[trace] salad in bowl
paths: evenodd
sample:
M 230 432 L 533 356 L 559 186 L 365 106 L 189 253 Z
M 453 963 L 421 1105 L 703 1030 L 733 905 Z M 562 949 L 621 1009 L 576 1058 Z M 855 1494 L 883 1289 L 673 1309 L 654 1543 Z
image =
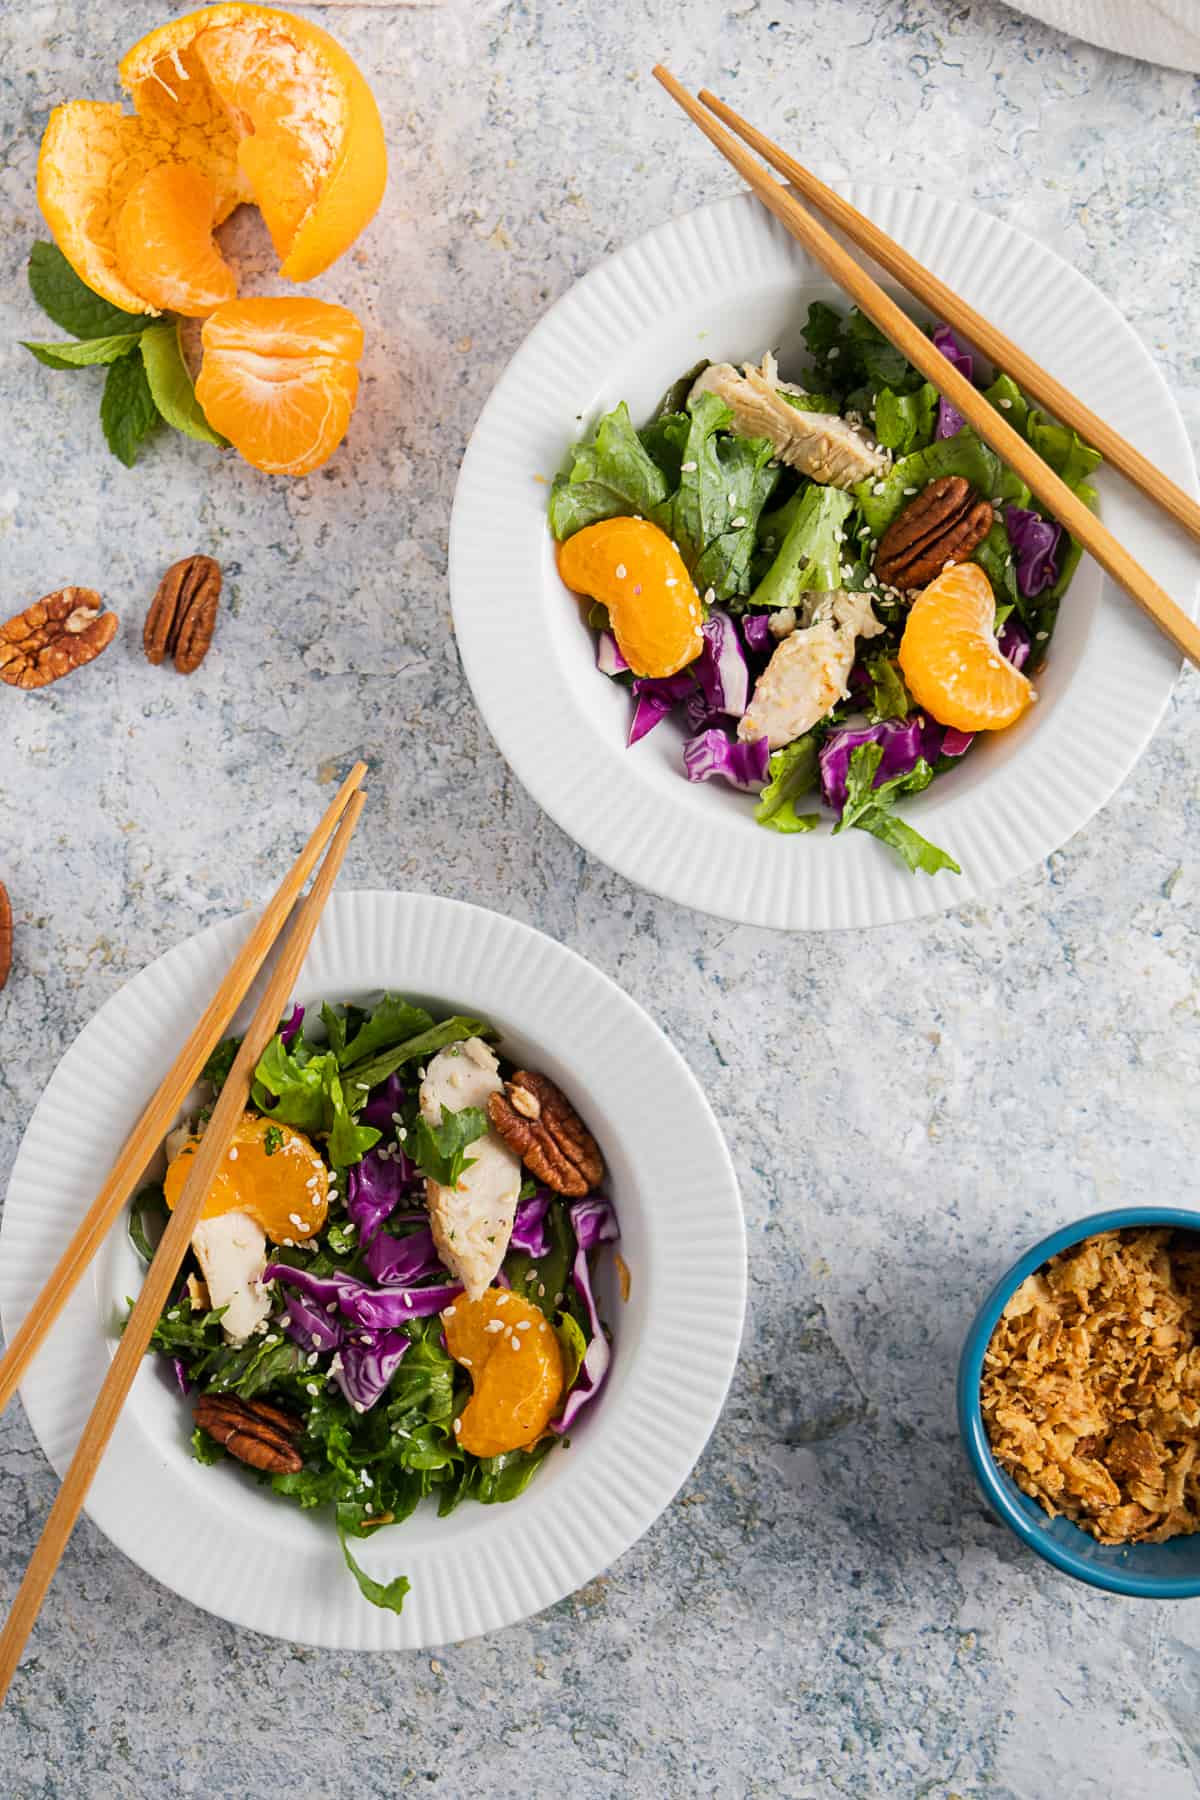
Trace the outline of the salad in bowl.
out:
M 259 1059 L 249 1105 L 206 1200 L 180 1280 L 155 1329 L 151 1348 L 165 1358 L 194 1419 L 193 1454 L 203 1464 L 232 1457 L 287 1502 L 331 1510 L 347 1564 L 368 1601 L 399 1612 L 410 1584 L 405 1576 L 378 1581 L 359 1567 L 346 1542 L 408 1518 L 427 1497 L 444 1517 L 466 1499 L 491 1504 L 516 1498 L 602 1390 L 611 1357 L 594 1283 L 597 1258 L 619 1235 L 599 1145 L 567 1096 L 547 1075 L 505 1062 L 485 1019 L 442 1017 L 389 992 L 371 1007 L 324 1004 L 311 1037 L 298 1006 Z M 141 1191 L 130 1211 L 130 1238 L 146 1261 L 181 1191 L 210 1110 L 205 1104 L 169 1136 L 165 1178 Z M 240 1041 L 233 1037 L 217 1048 L 202 1076 L 210 1097 L 220 1090 Z
M 776 833 L 804 834 L 832 813 L 835 834 L 853 827 L 875 836 L 915 872 L 959 871 L 958 863 L 901 817 L 897 804 L 959 766 L 981 733 L 1006 731 L 1034 705 L 1058 610 L 1078 563 L 1081 547 L 1038 508 L 1028 489 L 861 312 L 844 314 L 822 301 L 811 304 L 803 334 L 810 363 L 799 381 L 784 378 L 770 350 L 757 363 L 701 362 L 670 386 L 653 415 L 637 428 L 625 403 L 606 413 L 571 453 L 550 491 L 549 517 L 561 579 L 586 604 L 599 671 L 631 692 L 630 747 L 673 717 L 684 730 L 679 772 L 691 782 L 718 779 L 753 797 L 755 822 Z M 986 397 L 1090 506 L 1099 453 L 1031 405 L 1011 377 L 979 375 Z M 975 378 L 974 358 L 943 325 L 932 340 L 968 377 Z

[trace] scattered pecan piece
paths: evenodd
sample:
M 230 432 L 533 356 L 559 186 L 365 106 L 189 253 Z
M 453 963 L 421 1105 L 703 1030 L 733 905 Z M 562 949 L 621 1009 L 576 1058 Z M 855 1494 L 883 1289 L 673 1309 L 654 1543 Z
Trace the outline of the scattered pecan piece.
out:
M 13 933 L 11 902 L 5 885 L 0 881 L 0 990 L 5 986 L 11 969 Z
M 143 634 L 144 653 L 152 664 L 159 665 L 171 654 L 178 673 L 189 674 L 199 667 L 212 641 L 222 586 L 221 568 L 212 557 L 198 554 L 177 561 L 164 574 L 147 614 Z
M 91 589 L 69 586 L 37 601 L 0 627 L 0 680 L 18 688 L 37 689 L 48 685 L 96 658 L 114 638 L 119 623 L 116 613 L 102 610 L 101 596 Z
M 596 1187 L 604 1175 L 604 1163 L 595 1140 L 560 1089 L 542 1074 L 519 1070 L 506 1085 L 504 1091 L 490 1095 L 487 1113 L 496 1132 L 536 1178 L 559 1194 L 580 1198 Z
M 991 528 L 995 518 L 991 503 L 977 497 L 967 481 L 957 476 L 941 476 L 930 482 L 895 519 L 879 541 L 873 569 L 880 582 L 898 589 L 922 588 L 930 583 L 947 564 L 965 561 Z
M 303 1468 L 303 1461 L 295 1446 L 302 1429 L 300 1421 L 269 1403 L 259 1400 L 246 1401 L 231 1395 L 209 1395 L 199 1397 L 193 1410 L 196 1423 L 236 1458 L 251 1466 L 272 1473 L 297 1473 Z

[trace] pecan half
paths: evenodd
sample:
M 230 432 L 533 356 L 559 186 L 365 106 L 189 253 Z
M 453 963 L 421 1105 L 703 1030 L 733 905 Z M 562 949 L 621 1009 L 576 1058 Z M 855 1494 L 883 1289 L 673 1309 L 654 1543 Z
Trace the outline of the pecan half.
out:
M 948 563 L 964 562 L 993 526 L 994 512 L 989 501 L 978 498 L 966 480 L 954 475 L 935 478 L 898 516 L 879 541 L 873 569 L 880 582 L 898 589 L 922 588 L 930 583 Z
M 22 689 L 41 689 L 94 659 L 106 648 L 116 634 L 119 622 L 116 613 L 102 610 L 101 596 L 91 589 L 69 586 L 37 601 L 0 627 L 0 681 Z
M 210 1394 L 199 1397 L 193 1410 L 196 1423 L 236 1458 L 251 1466 L 272 1473 L 297 1473 L 303 1468 L 303 1461 L 295 1446 L 302 1429 L 300 1421 L 263 1400 L 243 1400 L 232 1395 Z
M 520 1070 L 506 1083 L 504 1091 L 490 1095 L 487 1112 L 495 1131 L 537 1179 L 557 1193 L 580 1198 L 598 1185 L 604 1174 L 604 1163 L 596 1141 L 559 1088 L 543 1074 Z
M 0 990 L 5 986 L 11 969 L 13 934 L 11 902 L 5 885 L 0 881 Z
M 221 568 L 212 557 L 198 554 L 177 561 L 164 574 L 150 607 L 143 630 L 143 645 L 148 661 L 157 666 L 170 654 L 179 673 L 189 674 L 199 667 L 212 641 L 222 586 Z

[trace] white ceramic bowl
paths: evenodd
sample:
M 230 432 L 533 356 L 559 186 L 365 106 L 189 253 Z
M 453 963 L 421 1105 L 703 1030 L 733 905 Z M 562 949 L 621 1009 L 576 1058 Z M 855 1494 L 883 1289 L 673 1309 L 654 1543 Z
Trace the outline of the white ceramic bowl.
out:
M 578 843 L 638 884 L 687 905 L 748 923 L 784 928 L 850 927 L 889 922 L 957 905 L 1010 878 L 1058 847 L 1109 798 L 1143 749 L 1167 703 L 1179 657 L 1088 558 L 1077 571 L 1038 684 L 1040 702 L 1017 726 L 975 747 L 960 767 L 904 805 L 904 817 L 959 861 L 964 874 L 911 875 L 888 850 L 862 832 L 784 837 L 753 824 L 753 801 L 716 781 L 692 787 L 681 776 L 682 731 L 669 721 L 628 751 L 629 695 L 595 671 L 593 639 L 557 575 L 546 517 L 547 486 L 574 439 L 623 398 L 640 425 L 671 380 L 701 357 L 747 359 L 775 347 L 785 374 L 807 363 L 800 332 L 811 299 L 848 304 L 758 201 L 744 194 L 700 208 L 652 231 L 584 277 L 539 321 L 496 386 L 474 432 L 460 475 L 451 534 L 451 585 L 456 635 L 476 700 L 501 750 L 533 797 Z M 838 190 L 999 325 L 1188 491 L 1196 492 L 1194 461 L 1180 415 L 1142 342 L 1101 293 L 1050 249 L 990 216 L 932 195 L 840 183 Z M 1198 581 L 1195 553 L 1143 497 L 1103 470 L 1098 479 L 1105 522 L 1186 609 L 1194 607 Z
M 344 1648 L 411 1648 L 465 1638 L 513 1622 L 562 1598 L 610 1564 L 644 1532 L 684 1481 L 714 1426 L 736 1361 L 744 1307 L 745 1241 L 737 1183 L 719 1128 L 693 1076 L 657 1027 L 623 991 L 578 956 L 529 927 L 490 912 L 431 896 L 357 892 L 332 898 L 296 988 L 300 1001 L 363 998 L 388 986 L 443 1009 L 487 1015 L 500 1030 L 505 1054 L 544 1070 L 575 1098 L 604 1149 L 633 1287 L 624 1306 L 610 1277 L 601 1288 L 615 1346 L 607 1388 L 519 1499 L 501 1506 L 464 1505 L 443 1521 L 429 1508 L 354 1548 L 373 1575 L 408 1574 L 413 1586 L 401 1616 L 370 1607 L 345 1571 L 331 1521 L 278 1499 L 228 1463 L 202 1468 L 189 1456 L 190 1417 L 155 1357 L 142 1366 L 88 1500 L 88 1514 L 116 1545 L 169 1588 L 233 1622 L 281 1637 Z M 31 1120 L 14 1167 L 0 1234 L 0 1316 L 10 1339 L 149 1096 L 251 927 L 248 915 L 207 929 L 168 952 L 113 995 L 66 1052 Z M 20 1394 L 42 1447 L 60 1475 L 69 1460 L 116 1342 L 116 1323 L 143 1272 L 122 1228 L 113 1233 L 30 1369 Z

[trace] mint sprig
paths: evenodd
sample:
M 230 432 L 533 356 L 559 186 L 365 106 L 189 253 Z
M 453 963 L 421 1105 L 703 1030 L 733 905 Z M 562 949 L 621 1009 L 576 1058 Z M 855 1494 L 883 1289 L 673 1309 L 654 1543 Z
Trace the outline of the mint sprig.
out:
M 59 371 L 107 365 L 108 373 L 100 404 L 101 426 L 110 449 L 126 467 L 135 464 L 142 445 L 163 421 L 186 436 L 224 448 L 228 441 L 210 427 L 199 404 L 179 343 L 179 321 L 171 315 L 133 314 L 117 308 L 87 287 L 55 244 L 38 241 L 32 248 L 28 268 L 29 285 L 36 301 L 54 322 L 74 335 L 76 342 L 23 341 L 23 345 L 42 365 Z

